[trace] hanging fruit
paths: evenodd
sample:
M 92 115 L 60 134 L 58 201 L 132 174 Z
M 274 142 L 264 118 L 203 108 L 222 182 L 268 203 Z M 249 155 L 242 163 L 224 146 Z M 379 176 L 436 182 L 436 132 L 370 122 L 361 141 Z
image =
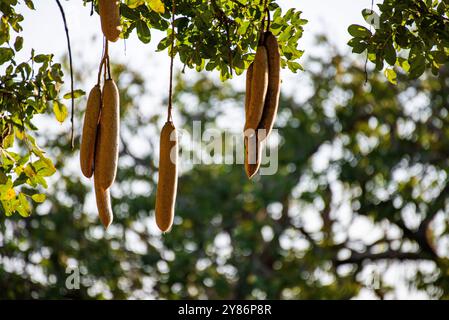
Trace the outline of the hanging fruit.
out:
M 174 26 L 175 16 L 175 0 L 172 1 L 172 18 L 171 49 L 169 89 L 169 96 L 167 120 L 161 132 L 160 143 L 159 172 L 156 199 L 156 208 L 155 212 L 157 226 L 162 232 L 166 232 L 170 230 L 173 223 L 177 190 L 177 182 L 178 140 L 175 126 L 172 121 L 172 107 L 173 85 L 173 67 L 175 54 L 174 50 L 175 30 Z
M 271 133 L 276 117 L 279 104 L 280 92 L 280 83 L 281 85 L 280 75 L 281 63 L 279 46 L 276 38 L 270 31 L 266 31 L 264 38 L 264 44 L 267 49 L 269 70 L 268 75 L 269 75 L 267 92 L 262 116 L 257 129 L 264 129 L 265 133 L 264 137 L 267 138 Z
M 94 157 L 96 140 L 97 132 L 97 128 L 99 121 L 101 105 L 101 92 L 100 85 L 96 84 L 92 89 L 89 94 L 85 113 L 84 117 L 82 139 L 80 149 L 80 163 L 81 169 L 83 174 L 88 178 L 92 177 L 94 169 Z
M 107 40 L 113 42 L 117 41 L 119 37 L 122 30 L 122 27 L 120 23 L 120 0 L 99 0 L 98 5 L 102 31 Z
M 103 85 L 102 107 L 97 139 L 97 145 L 95 159 L 95 175 L 99 185 L 104 189 L 108 188 L 114 183 L 117 171 L 118 155 L 119 150 L 118 146 L 119 142 L 119 127 L 120 123 L 119 106 L 119 94 L 118 89 L 115 83 L 112 79 L 107 79 Z
M 268 85 L 268 57 L 266 48 L 263 44 L 258 46 L 253 64 L 252 77 L 250 82 L 251 84 L 251 89 L 249 95 L 249 104 L 246 116 L 245 130 L 250 129 L 256 130 L 261 119 L 263 111 Z
M 246 86 L 245 109 L 244 145 L 245 147 L 245 171 L 249 179 L 255 176 L 259 169 L 261 164 L 262 152 L 264 145 L 263 141 L 270 135 L 275 121 L 279 104 L 281 82 L 280 77 L 281 62 L 279 46 L 277 39 L 270 31 L 270 14 L 267 8 L 267 31 L 262 34 L 259 42 L 254 61 L 247 70 Z
M 156 221 L 157 225 L 161 231 L 165 232 L 169 230 L 173 223 L 175 204 L 177 189 L 177 161 L 178 145 L 176 129 L 172 122 L 166 122 L 161 132 L 160 143 L 159 174 L 156 199 Z
M 120 103 L 119 98 L 119 91 L 111 75 L 108 48 L 108 42 L 105 37 L 104 46 L 104 53 L 100 64 L 97 83 L 91 91 L 89 95 L 84 118 L 82 140 L 80 150 L 80 161 L 81 169 L 84 175 L 89 178 L 94 176 L 94 185 L 97 207 L 100 219 L 105 228 L 108 228 L 113 219 L 113 215 L 109 189 L 115 180 L 117 169 L 119 146 L 119 136 L 120 118 L 119 107 Z M 102 91 L 100 88 L 101 76 L 104 65 L 104 81 Z

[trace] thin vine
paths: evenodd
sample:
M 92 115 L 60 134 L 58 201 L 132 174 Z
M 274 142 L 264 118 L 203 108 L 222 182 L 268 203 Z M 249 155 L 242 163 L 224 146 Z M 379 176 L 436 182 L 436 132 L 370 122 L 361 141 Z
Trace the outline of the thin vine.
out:
M 74 148 L 74 98 L 75 100 L 74 93 L 74 86 L 73 65 L 72 54 L 70 37 L 69 32 L 68 26 L 64 10 L 59 0 L 55 0 L 59 8 L 63 21 L 66 36 L 68 49 L 69 59 L 70 76 L 71 80 L 71 135 L 71 146 L 73 150 Z

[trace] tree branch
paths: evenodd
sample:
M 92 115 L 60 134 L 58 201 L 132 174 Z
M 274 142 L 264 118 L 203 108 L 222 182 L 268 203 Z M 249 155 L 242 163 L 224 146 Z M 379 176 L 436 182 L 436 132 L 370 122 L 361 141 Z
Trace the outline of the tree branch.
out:
M 368 253 L 363 253 L 353 252 L 349 258 L 342 260 L 335 260 L 334 262 L 336 266 L 347 264 L 355 264 L 359 265 L 366 261 L 392 260 L 404 261 L 409 260 L 433 260 L 426 256 L 418 253 L 408 252 L 404 252 L 393 250 L 388 250 L 388 251 L 380 253 L 375 254 L 367 252 Z
M 146 161 L 145 159 L 138 157 L 133 154 L 132 154 L 124 140 L 122 136 L 120 134 L 121 146 L 122 144 L 122 149 L 120 152 L 120 156 L 126 155 L 132 158 L 135 163 L 142 166 L 147 167 L 148 167 L 154 171 L 156 171 L 158 170 L 154 164 L 153 165 L 152 161 Z

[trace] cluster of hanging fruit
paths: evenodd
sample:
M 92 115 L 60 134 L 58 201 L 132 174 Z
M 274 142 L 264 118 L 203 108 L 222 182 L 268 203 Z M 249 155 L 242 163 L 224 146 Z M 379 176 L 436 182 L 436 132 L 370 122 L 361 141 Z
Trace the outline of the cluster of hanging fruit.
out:
M 99 10 L 103 34 L 105 39 L 103 56 L 100 63 L 97 83 L 90 92 L 84 118 L 82 140 L 80 150 L 80 161 L 82 173 L 89 178 L 94 177 L 94 184 L 97 206 L 100 219 L 106 229 L 110 225 L 113 219 L 109 190 L 115 180 L 117 168 L 119 149 L 120 111 L 118 89 L 111 75 L 108 48 L 109 41 L 114 42 L 119 38 L 121 31 L 119 6 L 120 0 L 99 0 Z M 263 143 L 271 132 L 278 107 L 280 91 L 280 57 L 279 48 L 276 38 L 269 30 L 269 13 L 267 9 L 268 24 L 267 31 L 261 33 L 259 43 L 254 61 L 249 68 L 247 73 L 245 111 L 246 115 L 245 130 L 245 169 L 249 178 L 253 177 L 257 172 L 260 166 Z M 172 22 L 169 96 L 167 120 L 161 131 L 160 141 L 159 173 L 156 197 L 156 208 L 155 213 L 157 226 L 163 232 L 169 231 L 173 223 L 177 189 L 178 139 L 176 129 L 172 120 L 172 102 L 174 51 L 175 31 L 174 27 L 175 11 L 175 0 L 172 1 Z M 103 87 L 100 86 L 103 72 Z
M 97 83 L 92 89 L 89 94 L 84 118 L 82 138 L 80 149 L 80 162 L 82 173 L 89 178 L 94 177 L 94 186 L 98 211 L 101 221 L 107 229 L 113 219 L 109 190 L 115 180 L 117 169 L 119 146 L 120 112 L 119 92 L 111 74 L 108 50 L 108 43 L 117 41 L 121 32 L 119 5 L 119 1 L 99 0 L 99 7 L 102 29 L 105 38 L 103 55 L 100 64 Z M 103 70 L 103 87 L 101 87 L 102 72 Z
M 112 223 L 113 217 L 109 190 L 116 178 L 119 150 L 120 110 L 119 91 L 111 75 L 109 54 L 108 53 L 109 41 L 113 42 L 117 41 L 121 33 L 119 0 L 98 0 L 102 31 L 104 36 L 104 52 L 100 64 L 97 83 L 89 93 L 86 109 L 84 117 L 82 139 L 80 149 L 80 164 L 83 175 L 89 178 L 94 177 L 94 186 L 97 206 L 100 219 L 106 229 Z M 156 222 L 161 231 L 166 232 L 171 228 L 173 222 L 177 183 L 177 134 L 171 118 L 172 102 L 173 56 L 172 54 L 170 70 L 170 95 L 167 121 L 162 130 L 160 141 L 160 154 L 159 177 L 156 204 Z M 172 38 L 172 50 L 174 45 L 174 19 L 171 24 L 173 29 Z M 103 71 L 103 87 L 101 87 L 102 73 Z M 174 18 L 174 4 L 173 6 L 173 20 Z
M 280 72 L 281 66 L 279 46 L 276 37 L 269 31 L 270 23 L 269 12 L 267 12 L 267 31 L 261 33 L 254 61 L 247 70 L 246 86 L 244 140 L 245 148 L 245 170 L 248 177 L 251 178 L 257 173 L 260 167 L 264 143 L 271 132 L 274 124 L 279 104 L 280 90 Z

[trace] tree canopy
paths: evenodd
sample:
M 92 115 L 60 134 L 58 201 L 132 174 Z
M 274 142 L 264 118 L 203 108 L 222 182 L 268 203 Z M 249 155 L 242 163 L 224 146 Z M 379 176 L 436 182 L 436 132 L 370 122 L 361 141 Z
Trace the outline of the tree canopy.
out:
M 259 177 L 253 182 L 247 181 L 241 166 L 197 165 L 180 175 L 175 227 L 168 237 L 148 227 L 148 219 L 153 219 L 157 169 L 152 145 L 142 154 L 136 154 L 130 142 L 147 128 L 155 129 L 164 115 L 147 118 L 137 108 L 144 84 L 142 76 L 123 65 L 113 65 L 113 73 L 120 89 L 122 126 L 118 183 L 112 189 L 115 222 L 108 234 L 98 225 L 89 207 L 91 200 L 90 190 L 70 168 L 70 160 L 77 157 L 78 149 L 72 149 L 67 134 L 53 135 L 32 123 L 37 114 L 63 123 L 68 115 L 67 101 L 73 97 L 84 103 L 82 85 L 76 82 L 74 92 L 61 92 L 62 85 L 68 81 L 62 66 L 52 53 L 30 52 L 29 60 L 19 61 L 16 54 L 23 49 L 22 26 L 23 14 L 18 12 L 19 0 L 0 1 L 0 220 L 0 289 L 1 298 L 143 298 L 354 298 L 366 289 L 379 298 L 394 297 L 396 287 L 385 279 L 385 272 L 408 263 L 411 273 L 404 281 L 410 288 L 433 298 L 448 298 L 449 292 L 447 239 L 449 234 L 447 210 L 449 134 L 446 129 L 449 74 L 446 65 L 449 53 L 448 1 L 412 0 L 386 0 L 361 12 L 369 24 L 348 26 L 353 57 L 337 53 L 327 58 L 311 58 L 302 76 L 310 80 L 312 94 L 301 102 L 290 96 L 282 96 L 279 118 L 279 169 L 276 175 Z M 203 73 L 193 82 L 177 78 L 175 102 L 187 130 L 195 119 L 202 119 L 212 126 L 220 126 L 216 119 L 223 101 L 242 109 L 244 97 L 225 81 L 245 71 L 253 59 L 259 32 L 269 26 L 281 43 L 283 66 L 294 72 L 304 69 L 298 60 L 303 54 L 299 44 L 306 21 L 296 8 L 283 12 L 276 1 L 214 0 L 176 0 L 175 36 L 170 30 L 172 0 L 128 0 L 121 3 L 122 37 L 126 39 L 135 32 L 142 43 L 150 43 L 155 29 L 167 33 L 157 46 L 159 51 L 169 51 L 170 40 L 175 37 L 175 57 L 190 69 L 219 72 L 222 82 L 217 84 Z M 65 285 L 67 267 L 78 267 L 86 271 L 80 290 L 68 290 Z M 79 3 L 96 14 L 96 1 L 83 0 Z M 197 100 L 198 109 L 193 111 L 186 104 L 186 97 Z M 78 80 L 86 77 L 82 66 L 74 65 Z M 34 10 L 33 0 L 23 0 L 29 10 Z M 354 228 L 363 224 L 366 234 L 360 235 Z M 74 117 L 79 120 L 83 110 L 76 107 Z M 329 49 L 327 40 L 319 44 Z
M 32 120 L 35 115 L 40 114 L 51 108 L 57 120 L 63 122 L 69 113 L 64 99 L 78 98 L 85 94 L 83 90 L 60 94 L 60 89 L 65 80 L 60 63 L 54 62 L 54 54 L 39 54 L 32 51 L 28 61 L 16 61 L 16 53 L 22 50 L 24 40 L 21 35 L 23 16 L 17 9 L 21 2 L 17 0 L 5 0 L 0 5 L 1 18 L 0 27 L 0 64 L 3 70 L 0 80 L 0 101 L 2 108 L 0 119 L 1 145 L 1 211 L 8 216 L 16 212 L 27 217 L 31 211 L 29 199 L 39 202 L 45 199 L 38 187 L 47 188 L 47 177 L 55 173 L 55 169 L 50 159 L 45 156 L 45 152 L 36 144 L 33 132 L 40 129 L 34 126 Z M 209 71 L 218 70 L 223 81 L 234 75 L 241 75 L 251 63 L 261 30 L 268 27 L 278 37 L 282 56 L 282 65 L 294 72 L 303 69 L 298 60 L 303 54 L 298 45 L 303 33 L 303 25 L 307 23 L 298 10 L 291 9 L 284 13 L 274 0 L 251 1 L 237 0 L 188 1 L 176 0 L 175 39 L 174 53 L 186 67 Z M 349 43 L 355 53 L 367 53 L 367 59 L 375 64 L 376 70 L 384 70 L 387 79 L 393 83 L 397 83 L 397 71 L 404 71 L 411 78 L 419 78 L 428 68 L 435 74 L 447 60 L 449 38 L 446 1 L 400 0 L 386 0 L 378 5 L 379 15 L 373 8 L 364 10 L 362 14 L 375 30 L 357 25 L 349 26 L 348 32 L 354 37 Z M 120 10 L 123 29 L 122 38 L 128 38 L 134 31 L 143 43 L 150 43 L 152 30 L 166 31 L 167 35 L 157 46 L 159 51 L 168 50 L 172 35 L 170 25 L 172 4 L 171 0 L 127 0 L 121 2 Z M 98 11 L 96 1 L 83 0 L 79 3 L 94 12 Z M 33 0 L 23 0 L 29 10 L 34 10 Z M 24 146 L 19 153 L 12 149 L 14 144 Z M 22 191 L 22 186 L 31 187 L 26 193 Z M 385 61 L 390 67 L 384 67 Z
M 449 290 L 447 250 L 445 245 L 449 230 L 446 205 L 449 137 L 445 129 L 448 118 L 445 103 L 449 73 L 444 71 L 436 78 L 426 74 L 420 81 L 411 81 L 404 77 L 394 86 L 375 73 L 366 86 L 363 64 L 337 54 L 330 59 L 314 59 L 306 64 L 316 66 L 307 74 L 313 92 L 301 103 L 288 96 L 282 98 L 277 126 L 281 143 L 278 174 L 271 176 L 259 176 L 255 182 L 247 179 L 241 166 L 215 165 L 197 165 L 182 174 L 174 229 L 163 237 L 152 226 L 156 181 L 155 153 L 153 146 L 142 153 L 134 147 L 138 131 L 141 139 L 150 141 L 147 126 L 158 127 L 165 115 L 149 117 L 142 114 L 139 95 L 128 96 L 127 92 L 143 92 L 143 80 L 139 74 L 120 65 L 113 67 L 114 76 L 122 90 L 122 150 L 117 182 L 111 191 L 116 219 L 108 232 L 95 222 L 98 218 L 90 206 L 91 193 L 79 176 L 73 175 L 69 163 L 78 153 L 71 149 L 68 134 L 48 136 L 42 133 L 45 148 L 54 154 L 59 174 L 45 203 L 37 205 L 36 213 L 25 220 L 13 215 L 0 228 L 0 285 L 2 298 L 189 298 L 283 298 L 348 299 L 367 291 L 380 298 L 394 298 L 401 285 L 432 298 L 447 298 Z M 197 81 L 177 80 L 175 102 L 189 131 L 195 118 L 207 119 L 211 126 L 220 126 L 215 120 L 224 104 L 238 105 L 243 96 L 227 84 L 217 83 L 201 75 Z M 65 285 L 67 268 L 79 267 L 83 274 L 80 290 L 69 290 Z M 391 283 L 383 276 L 402 266 L 408 266 L 407 278 Z M 190 104 L 194 98 L 199 108 L 192 111 Z M 317 159 L 326 164 L 317 167 Z M 409 101 L 417 101 L 411 109 Z

